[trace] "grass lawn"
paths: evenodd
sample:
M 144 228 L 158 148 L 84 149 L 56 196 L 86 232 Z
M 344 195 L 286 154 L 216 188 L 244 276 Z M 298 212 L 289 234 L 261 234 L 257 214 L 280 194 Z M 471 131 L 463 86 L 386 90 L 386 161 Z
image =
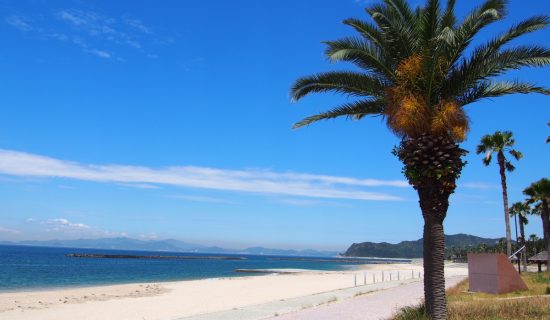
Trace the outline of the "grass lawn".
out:
M 550 273 L 522 273 L 522 277 L 529 289 L 528 291 L 516 292 L 505 294 L 496 294 L 472 293 L 468 292 L 468 280 L 463 281 L 456 286 L 447 290 L 448 296 L 449 319 L 487 320 L 508 319 L 550 319 Z M 419 306 L 405 308 L 392 318 L 394 320 L 405 320 L 428 319 L 424 312 L 423 304 Z

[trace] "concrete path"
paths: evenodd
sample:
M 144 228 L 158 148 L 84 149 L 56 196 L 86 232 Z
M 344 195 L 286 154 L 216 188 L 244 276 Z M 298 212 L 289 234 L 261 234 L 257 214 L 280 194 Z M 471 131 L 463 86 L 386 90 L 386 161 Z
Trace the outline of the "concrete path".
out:
M 393 315 L 397 310 L 406 306 L 418 305 L 422 301 L 423 295 L 423 282 L 414 282 L 382 291 L 378 291 L 347 300 L 340 303 L 325 305 L 305 310 L 290 313 L 270 319 L 275 320 L 332 320 L 336 319 L 357 320 L 370 320 L 387 319 Z M 454 276 L 446 279 L 446 286 L 450 287 L 455 285 L 462 280 L 466 278 L 465 276 Z
M 331 291 L 302 297 L 275 301 L 263 304 L 218 312 L 177 318 L 171 320 L 258 320 L 262 319 L 281 320 L 325 320 L 344 319 L 348 320 L 359 319 L 384 319 L 390 316 L 400 307 L 418 304 L 423 296 L 423 280 L 418 279 L 397 280 L 364 285 L 345 289 Z M 466 278 L 463 276 L 447 277 L 447 285 L 451 286 Z
M 249 306 L 217 312 L 177 318 L 171 320 L 253 320 L 266 319 L 288 313 L 295 312 L 317 306 L 348 300 L 367 293 L 379 290 L 384 290 L 400 286 L 404 284 L 422 281 L 422 279 L 418 279 L 396 280 L 376 283 L 336 290 L 310 295 L 295 298 L 278 300 L 262 304 Z

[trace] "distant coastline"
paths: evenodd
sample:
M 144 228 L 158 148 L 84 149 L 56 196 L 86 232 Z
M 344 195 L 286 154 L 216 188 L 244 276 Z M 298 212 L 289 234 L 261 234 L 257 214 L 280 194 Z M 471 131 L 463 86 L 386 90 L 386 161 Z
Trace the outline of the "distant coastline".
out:
M 60 248 L 76 248 L 97 249 L 120 250 L 147 251 L 171 252 L 207 253 L 220 254 L 241 254 L 264 255 L 303 256 L 330 257 L 335 257 L 340 253 L 336 251 L 325 251 L 309 249 L 300 250 L 286 249 L 277 249 L 261 247 L 250 247 L 243 249 L 237 249 L 225 248 L 214 246 L 207 246 L 185 242 L 173 239 L 157 240 L 144 240 L 122 237 L 115 238 L 82 239 L 68 240 L 52 240 L 38 241 L 34 240 L 24 241 L 0 241 L 0 245 L 28 246 Z

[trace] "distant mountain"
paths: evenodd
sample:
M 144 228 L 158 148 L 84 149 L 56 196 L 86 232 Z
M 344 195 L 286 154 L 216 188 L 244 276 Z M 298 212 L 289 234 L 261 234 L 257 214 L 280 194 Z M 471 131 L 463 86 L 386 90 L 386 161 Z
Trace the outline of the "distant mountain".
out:
M 56 240 L 34 241 L 21 241 L 10 244 L 19 245 L 38 246 L 61 247 L 91 248 L 104 249 L 135 250 L 154 251 L 174 251 L 191 250 L 201 247 L 197 245 L 187 243 L 180 241 L 171 239 L 165 240 L 143 240 L 121 237 L 115 238 L 86 239 L 66 240 Z
M 206 253 L 243 254 L 264 255 L 308 256 L 335 256 L 339 253 L 328 251 L 320 251 L 308 249 L 304 250 L 295 250 L 273 249 L 261 247 L 252 247 L 244 249 L 233 249 L 217 247 L 213 246 L 209 247 L 185 242 L 173 239 L 157 240 L 142 240 L 122 237 L 116 238 L 85 239 L 67 240 L 24 241 L 14 242 L 2 241 L 0 244 L 9 245 L 41 246 L 52 247 L 86 248 L 95 249 L 107 249 L 126 250 L 149 251 L 183 252 Z
M 399 258 L 420 258 L 423 254 L 423 240 L 422 238 L 415 241 L 405 241 L 395 244 L 391 244 L 386 242 L 378 243 L 369 242 L 357 243 L 352 244 L 346 251 L 344 254 L 345 256 L 366 257 Z M 489 245 L 493 245 L 497 243 L 499 239 L 484 238 L 465 234 L 457 234 L 455 235 L 445 235 L 445 244 L 447 248 L 453 247 L 476 246 L 483 243 Z
M 309 249 L 303 250 L 295 250 L 273 249 L 261 247 L 249 247 L 239 252 L 241 253 L 259 255 L 271 255 L 294 256 L 335 256 L 339 253 L 336 252 L 322 251 L 313 250 Z

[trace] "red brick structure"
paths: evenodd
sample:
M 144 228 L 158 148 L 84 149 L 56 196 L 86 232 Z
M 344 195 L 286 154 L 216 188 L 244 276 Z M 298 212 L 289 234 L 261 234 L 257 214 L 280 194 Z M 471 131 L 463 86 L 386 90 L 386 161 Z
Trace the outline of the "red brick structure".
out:
M 491 293 L 496 294 L 527 290 L 527 287 L 512 264 L 507 258 L 505 254 L 477 254 L 469 253 L 468 257 L 469 291 Z

